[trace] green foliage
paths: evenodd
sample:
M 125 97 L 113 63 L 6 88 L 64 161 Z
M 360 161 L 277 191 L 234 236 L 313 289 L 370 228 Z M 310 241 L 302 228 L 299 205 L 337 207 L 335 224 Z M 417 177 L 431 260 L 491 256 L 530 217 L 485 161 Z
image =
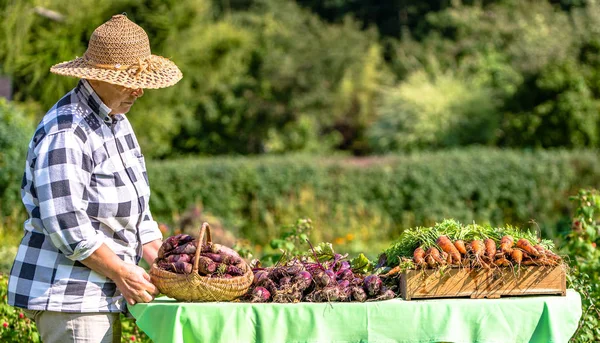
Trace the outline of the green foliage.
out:
M 425 72 L 415 72 L 405 81 L 382 96 L 382 103 L 378 111 L 380 116 L 368 130 L 370 146 L 375 152 L 383 153 L 393 151 L 408 151 L 429 148 L 443 148 L 476 144 L 487 145 L 494 143 L 501 119 L 497 104 L 493 99 L 493 93 L 491 89 L 479 85 L 475 82 L 449 73 L 429 77 Z
M 282 157 L 187 159 L 168 161 L 148 161 L 149 177 L 152 187 L 151 205 L 155 217 L 168 223 L 191 206 L 200 203 L 206 211 L 222 218 L 224 226 L 233 229 L 236 236 L 246 238 L 254 244 L 265 245 L 280 234 L 279 228 L 299 218 L 311 218 L 314 228 L 309 237 L 314 242 L 329 241 L 346 251 L 372 253 L 382 250 L 386 241 L 397 238 L 403 228 L 432 225 L 444 218 L 454 218 L 464 223 L 476 222 L 498 226 L 509 224 L 527 228 L 531 219 L 539 223 L 544 237 L 554 238 L 570 204 L 562 199 L 564 195 L 583 187 L 596 187 L 600 182 L 600 173 L 595 152 L 538 151 L 524 152 L 474 148 L 473 149 L 349 160 L 341 157 L 289 156 Z
M 298 219 L 294 225 L 291 225 L 282 227 L 280 236 L 272 239 L 269 243 L 270 248 L 273 250 L 273 253 L 263 255 L 260 262 L 270 265 L 278 263 L 284 263 L 290 259 L 301 254 L 306 249 L 307 245 L 308 235 L 312 228 L 312 223 L 310 219 Z
M 8 103 L 4 98 L 0 98 L 0 217 L 8 216 L 12 214 L 21 207 L 20 194 L 20 187 L 25 165 L 28 142 L 33 133 L 34 127 L 31 120 L 28 119 L 26 112 L 21 108 L 12 103 Z M 0 219 L 0 229 L 4 221 L 4 219 Z
M 570 9 L 568 13 L 545 1 L 504 1 L 485 6 L 470 6 L 456 5 L 427 15 L 428 34 L 416 42 L 409 36 L 400 43 L 392 41 L 392 65 L 398 76 L 403 79 L 399 86 L 407 94 L 402 99 L 410 105 L 401 107 L 399 101 L 384 99 L 399 108 L 396 118 L 410 118 L 404 111 L 425 98 L 414 75 L 428 74 L 433 84 L 450 73 L 457 76 L 454 88 L 475 92 L 462 97 L 451 93 L 458 103 L 456 107 L 438 118 L 460 118 L 460 113 L 474 107 L 485 125 L 478 143 L 517 147 L 597 147 L 599 143 L 597 138 L 600 125 L 598 81 L 598 64 L 599 56 L 597 27 L 600 22 L 600 5 L 591 1 L 584 7 L 560 3 Z M 437 141 L 431 142 L 431 131 L 426 131 L 422 135 L 414 134 L 427 147 L 436 145 Z M 393 141 L 393 132 L 380 132 L 378 141 Z M 388 111 L 382 108 L 382 121 L 390 122 Z M 459 145 L 472 143 L 453 137 Z M 438 86 L 432 92 L 438 94 L 445 88 Z M 455 128 L 452 132 L 458 136 L 464 131 Z M 371 131 L 383 126 L 385 122 L 372 127 Z M 486 100 L 490 101 L 485 109 L 481 107 Z M 433 104 L 444 103 L 442 99 Z
M 359 253 L 359 255 L 350 261 L 352 271 L 355 273 L 364 274 L 366 274 L 372 271 L 374 267 L 373 262 L 368 259 L 363 253 Z
M 16 245 L 11 245 L 3 244 L 0 248 L 0 274 L 9 274 L 11 268 L 15 257 L 17 252 L 18 246 Z
M 577 290 L 582 295 L 583 315 L 577 332 L 571 342 L 595 342 L 600 341 L 600 296 L 600 250 L 597 246 L 600 242 L 600 193 L 595 190 L 580 190 L 578 194 L 571 198 L 576 207 L 573 217 L 571 230 L 565 237 L 565 242 L 563 246 L 563 252 L 569 256 L 569 264 L 572 268 L 568 278 L 569 286 Z
M 173 155 L 198 154 L 204 155 L 299 151 L 329 151 L 337 146 L 358 151 L 367 151 L 363 136 L 366 127 L 375 115 L 375 102 L 380 84 L 386 80 L 386 71 L 375 31 L 362 32 L 358 24 L 350 19 L 336 25 L 329 25 L 291 1 L 257 1 L 249 11 L 214 18 L 217 11 L 208 0 L 194 1 L 118 0 L 98 2 L 84 1 L 75 7 L 65 0 L 44 1 L 44 7 L 64 14 L 64 21 L 55 21 L 35 13 L 36 0 L 0 3 L 1 28 L 6 34 L 0 36 L 0 70 L 14 78 L 16 100 L 38 100 L 44 109 L 49 108 L 76 83 L 76 79 L 49 74 L 50 65 L 83 55 L 93 29 L 117 13 L 124 12 L 148 32 L 153 53 L 172 58 L 182 71 L 185 78 L 175 86 L 157 91 L 151 90 L 138 102 L 129 115 L 145 154 L 149 157 L 165 157 Z

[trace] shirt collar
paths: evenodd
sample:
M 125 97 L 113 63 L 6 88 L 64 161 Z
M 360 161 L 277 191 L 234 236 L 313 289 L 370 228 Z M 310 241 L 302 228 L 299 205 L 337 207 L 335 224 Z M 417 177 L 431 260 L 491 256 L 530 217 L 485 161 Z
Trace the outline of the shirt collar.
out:
M 107 123 L 111 123 L 112 119 L 109 113 L 113 110 L 106 105 L 105 105 L 97 94 L 87 80 L 81 79 L 75 89 L 75 93 L 77 94 L 81 101 L 85 102 L 95 114 L 99 116 L 101 120 Z M 122 120 L 122 115 L 115 115 L 114 118 L 116 120 Z

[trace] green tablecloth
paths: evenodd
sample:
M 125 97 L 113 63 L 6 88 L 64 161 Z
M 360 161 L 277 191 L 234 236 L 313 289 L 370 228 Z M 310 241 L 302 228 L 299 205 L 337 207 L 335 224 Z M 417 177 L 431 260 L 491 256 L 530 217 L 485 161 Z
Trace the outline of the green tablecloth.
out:
M 137 320 L 137 324 L 155 343 L 182 342 L 347 342 L 474 342 L 498 343 L 521 342 L 566 343 L 575 331 L 581 315 L 581 299 L 577 292 L 568 289 L 567 296 L 540 296 L 493 299 L 458 299 L 407 301 L 399 299 L 375 302 L 357 303 L 307 303 L 285 304 L 213 303 L 179 303 L 167 298 L 159 298 L 148 304 L 139 304 L 129 307 L 131 313 Z

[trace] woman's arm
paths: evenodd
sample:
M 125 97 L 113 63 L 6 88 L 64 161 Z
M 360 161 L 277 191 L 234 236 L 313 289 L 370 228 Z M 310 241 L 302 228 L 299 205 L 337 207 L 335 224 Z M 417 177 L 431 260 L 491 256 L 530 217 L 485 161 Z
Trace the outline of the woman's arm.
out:
M 150 265 L 153 263 L 157 256 L 158 251 L 162 244 L 162 240 L 158 239 L 147 243 L 143 245 L 143 257 L 146 262 Z
M 150 281 L 150 277 L 143 268 L 135 265 L 123 262 L 107 245 L 103 244 L 88 257 L 81 261 L 84 265 L 97 272 L 104 275 L 114 281 L 117 287 L 129 304 L 150 302 L 159 293 L 156 287 Z

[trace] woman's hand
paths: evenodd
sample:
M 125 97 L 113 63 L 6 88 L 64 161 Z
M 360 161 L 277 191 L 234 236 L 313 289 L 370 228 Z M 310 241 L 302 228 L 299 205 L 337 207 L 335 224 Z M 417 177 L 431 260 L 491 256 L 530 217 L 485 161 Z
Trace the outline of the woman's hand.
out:
M 133 305 L 137 303 L 146 303 L 152 301 L 159 293 L 158 289 L 150 281 L 150 277 L 143 268 L 135 265 L 124 263 L 120 271 L 113 281 L 115 281 L 117 287 L 121 292 L 128 304 Z
M 114 281 L 117 287 L 128 303 L 132 305 L 139 302 L 144 303 L 152 301 L 159 292 L 157 288 L 150 282 L 150 277 L 142 267 L 127 263 L 121 260 L 107 245 L 103 244 L 87 258 L 80 261 L 86 266 L 95 271 L 104 275 Z

